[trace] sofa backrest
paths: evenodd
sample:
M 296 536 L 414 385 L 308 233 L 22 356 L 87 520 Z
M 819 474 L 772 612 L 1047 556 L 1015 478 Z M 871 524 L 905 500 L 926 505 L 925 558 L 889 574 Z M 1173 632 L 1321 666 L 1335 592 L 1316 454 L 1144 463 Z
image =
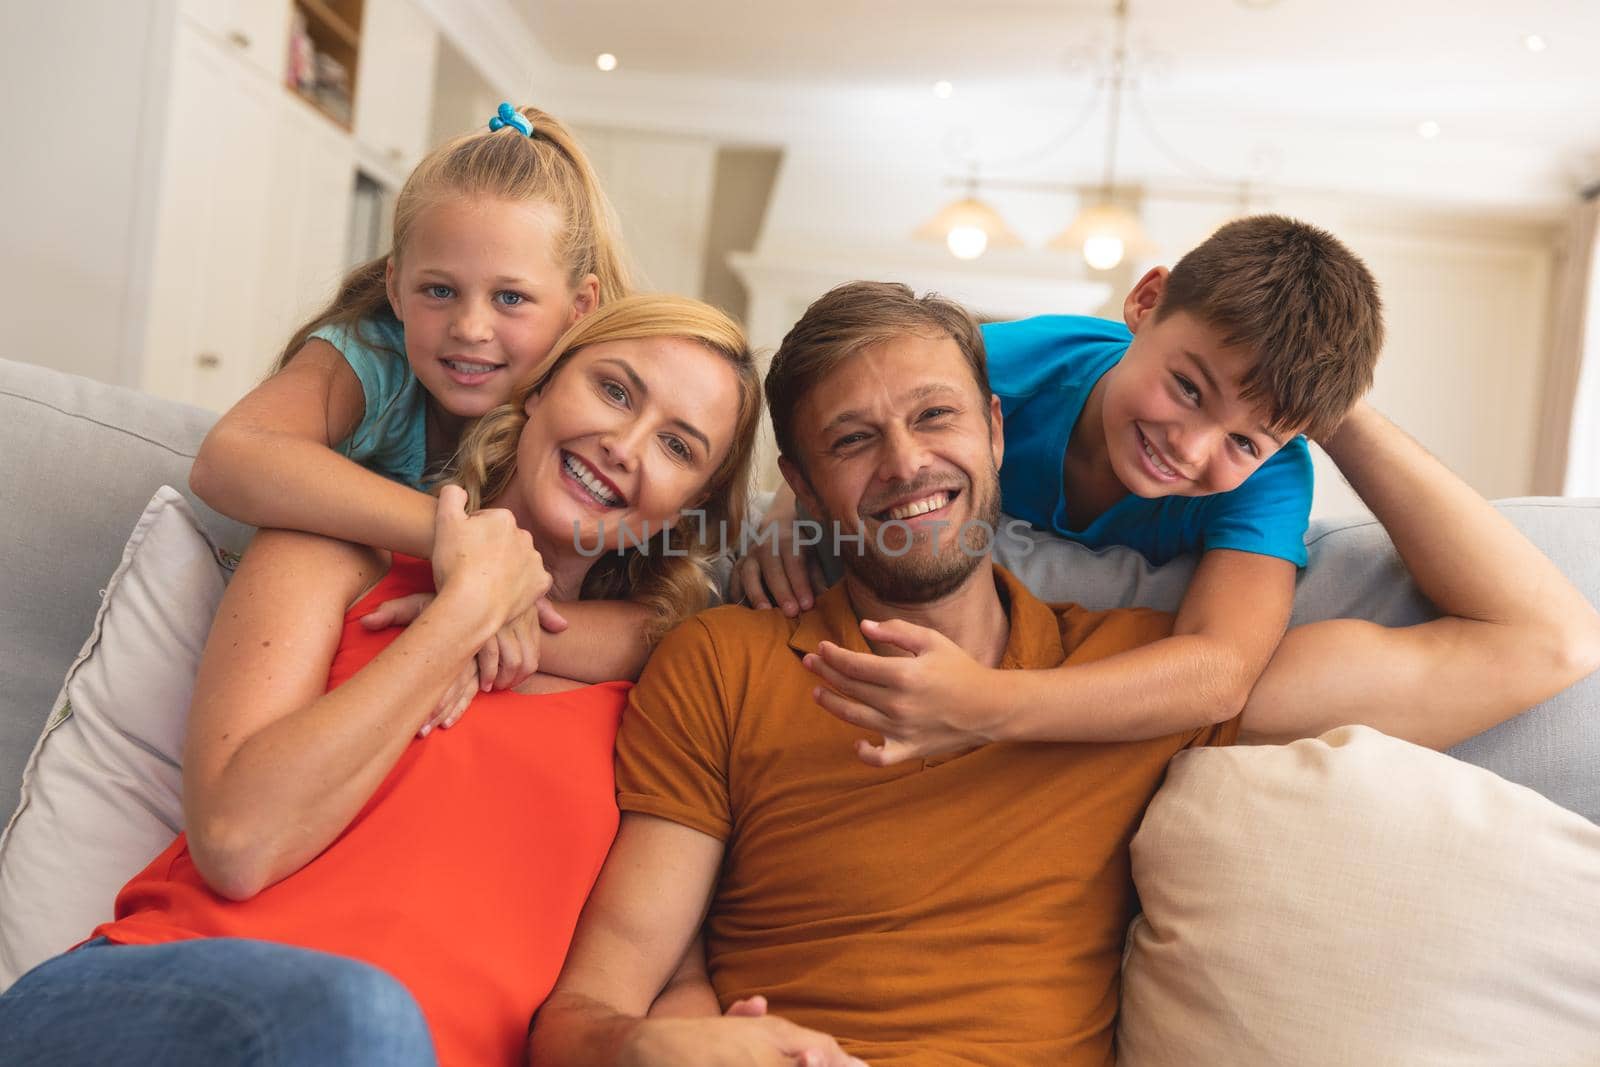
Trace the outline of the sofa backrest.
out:
M 21 771 L 66 671 L 92 626 L 103 584 L 115 569 L 132 526 L 157 487 L 167 483 L 184 492 L 194 451 L 215 417 L 209 412 L 24 364 L 0 360 L 0 716 L 0 816 L 19 794 Z M 1564 806 L 1600 823 L 1600 676 L 1596 674 L 1530 712 L 1453 749 L 1452 754 L 1535 789 Z M 1395 626 L 1422 621 L 1434 613 L 1413 587 L 1381 526 L 1368 518 L 1317 521 L 1307 535 L 1311 560 L 1297 587 L 1293 622 L 1356 616 Z M 1169 610 L 1177 607 L 1193 566 L 1187 560 L 1152 569 L 1137 553 L 1122 549 L 1094 552 L 1056 538 L 1029 533 L 1026 552 L 1002 537 L 1000 559 L 1044 597 L 1099 608 L 1129 603 Z M 1596 603 L 1600 599 L 1600 500 L 1522 499 L 1497 505 Z M 241 551 L 251 532 L 189 498 L 213 542 Z
M 1450 750 L 1450 754 L 1531 788 L 1596 822 L 1600 822 L 1600 673 L 1596 673 L 1534 709 Z M 1336 618 L 1362 618 L 1390 626 L 1414 625 L 1438 614 L 1416 589 L 1382 526 L 1369 516 L 1316 520 L 1307 534 L 1309 563 L 1298 581 L 1291 625 Z M 1190 559 L 1152 568 L 1137 552 L 1119 547 L 1097 552 L 1046 534 L 1027 531 L 997 538 L 997 559 L 1046 600 L 1076 602 L 1096 610 L 1130 604 L 1175 612 L 1194 568 Z M 1498 501 L 1496 505 L 1595 605 L 1600 603 L 1600 499 L 1522 498 Z
M 169 484 L 185 492 L 193 454 L 215 417 L 214 413 L 30 365 L 0 359 L 0 635 L 0 810 L 9 813 L 19 795 L 22 770 L 67 671 L 92 627 L 103 586 L 116 567 L 132 526 L 159 485 Z M 190 495 L 190 501 L 216 544 L 241 551 L 251 531 L 203 506 Z

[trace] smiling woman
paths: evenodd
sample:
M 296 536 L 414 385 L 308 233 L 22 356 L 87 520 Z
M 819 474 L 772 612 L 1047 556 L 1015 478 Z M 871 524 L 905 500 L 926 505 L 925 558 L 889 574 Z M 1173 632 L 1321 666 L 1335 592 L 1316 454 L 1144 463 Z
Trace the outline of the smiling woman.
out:
M 611 752 L 629 683 L 583 684 L 542 674 L 514 691 L 480 693 L 455 727 L 417 736 L 478 646 L 540 597 L 628 599 L 649 607 L 658 631 L 705 604 L 717 523 L 741 520 L 759 405 L 758 378 L 741 330 L 721 312 L 689 299 L 646 295 L 601 308 L 557 341 L 542 371 L 466 437 L 459 483 L 440 492 L 432 563 L 309 534 L 265 530 L 253 541 L 223 599 L 197 678 L 184 761 L 185 832 L 120 892 L 115 915 L 86 946 L 40 965 L 0 998 L 0 1030 L 17 1062 L 100 1063 L 114 1056 L 136 1062 L 239 1063 L 269 1040 L 287 1062 L 419 1064 L 520 1064 L 528 1022 L 554 983 L 580 910 L 618 826 Z M 604 519 L 667 533 L 655 543 L 599 556 L 578 551 L 577 538 Z M 371 628 L 365 618 L 380 602 L 434 594 L 410 627 Z M 699 507 L 706 523 L 681 514 Z
M 548 563 L 558 594 L 607 599 L 625 595 L 654 609 L 656 633 L 706 603 L 710 590 L 710 564 L 724 529 L 736 537 L 744 519 L 745 497 L 727 488 L 748 482 L 751 449 L 716 452 L 711 429 L 736 410 L 735 440 L 753 440 L 761 403 L 759 380 L 743 362 L 733 395 L 706 386 L 718 361 L 729 362 L 745 350 L 742 331 L 729 318 L 694 300 L 653 296 L 624 299 L 581 321 L 556 344 L 545 371 L 516 390 L 509 401 L 479 420 L 463 440 L 455 465 L 474 509 L 487 501 L 516 513 L 549 561 L 568 557 L 566 564 Z M 598 544 L 608 553 L 594 559 Z

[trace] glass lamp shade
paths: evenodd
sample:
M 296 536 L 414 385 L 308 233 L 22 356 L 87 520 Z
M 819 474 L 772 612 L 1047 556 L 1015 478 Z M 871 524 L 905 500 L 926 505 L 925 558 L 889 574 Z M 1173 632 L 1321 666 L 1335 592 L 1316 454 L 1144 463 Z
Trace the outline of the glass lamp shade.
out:
M 1127 256 L 1149 254 L 1154 248 L 1136 215 L 1127 209 L 1113 203 L 1101 203 L 1083 210 L 1069 227 L 1049 243 L 1050 249 L 1079 251 L 1090 267 L 1097 270 L 1109 270 L 1119 265 Z
M 1021 247 L 1023 242 L 994 209 L 974 196 L 949 203 L 913 233 L 914 238 L 944 243 L 958 259 L 975 259 L 989 248 Z

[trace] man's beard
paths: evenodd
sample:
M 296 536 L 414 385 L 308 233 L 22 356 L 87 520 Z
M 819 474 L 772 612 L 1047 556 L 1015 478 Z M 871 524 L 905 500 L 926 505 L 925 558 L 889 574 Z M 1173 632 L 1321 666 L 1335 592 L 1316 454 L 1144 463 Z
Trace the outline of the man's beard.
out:
M 848 526 L 834 523 L 831 517 L 823 519 L 825 526 L 846 534 L 861 532 L 861 543 L 841 542 L 839 556 L 844 569 L 882 601 L 893 604 L 920 604 L 935 601 L 953 592 L 981 566 L 987 564 L 1000 516 L 999 472 L 991 463 L 978 482 L 970 484 L 965 491 L 974 494 L 974 505 L 963 535 L 961 528 L 953 525 L 918 535 L 910 550 L 897 556 L 882 551 L 873 533 L 862 530 L 858 520 Z M 909 531 L 904 527 L 892 527 L 885 531 L 880 524 L 885 544 L 898 551 Z M 936 532 L 938 552 L 932 551 Z

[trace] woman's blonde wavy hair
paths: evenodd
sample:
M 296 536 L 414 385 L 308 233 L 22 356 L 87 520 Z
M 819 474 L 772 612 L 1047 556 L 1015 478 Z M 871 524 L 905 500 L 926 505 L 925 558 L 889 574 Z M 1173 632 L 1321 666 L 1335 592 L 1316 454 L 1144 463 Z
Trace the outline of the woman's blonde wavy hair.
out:
M 584 580 L 581 599 L 630 599 L 653 609 L 652 641 L 678 622 L 708 605 L 713 588 L 712 565 L 722 546 L 719 530 L 742 530 L 761 402 L 760 379 L 743 330 L 726 314 L 697 300 L 654 293 L 625 298 L 598 309 L 574 325 L 557 342 L 539 372 L 515 390 L 509 401 L 480 417 L 464 435 L 452 466 L 452 479 L 467 491 L 469 511 L 490 504 L 508 488 L 516 473 L 519 441 L 528 417 L 524 407 L 529 396 L 540 391 L 572 356 L 590 344 L 671 336 L 695 342 L 727 360 L 737 372 L 740 398 L 730 451 L 708 480 L 698 510 L 704 518 L 685 517 L 666 535 L 672 552 L 662 552 L 662 538 L 651 538 L 648 552 L 635 547 L 597 557 Z
M 283 368 L 316 331 L 336 323 L 356 331 L 363 320 L 393 315 L 386 288 L 386 271 L 390 258 L 401 258 L 418 216 L 428 207 L 452 197 L 488 197 L 510 201 L 549 203 L 559 210 L 563 223 L 553 254 L 567 270 L 569 286 L 576 287 L 589 273 L 597 276 L 599 306 L 629 294 L 631 283 L 615 214 L 585 153 L 563 123 L 535 107 L 518 109 L 534 127 L 530 137 L 509 126 L 492 132 L 485 127 L 435 147 L 413 170 L 398 195 L 394 211 L 392 252 L 357 266 L 345 276 L 333 300 L 294 334 L 274 364 L 274 372 Z M 385 347 L 375 338 L 363 333 L 361 339 L 374 347 Z

